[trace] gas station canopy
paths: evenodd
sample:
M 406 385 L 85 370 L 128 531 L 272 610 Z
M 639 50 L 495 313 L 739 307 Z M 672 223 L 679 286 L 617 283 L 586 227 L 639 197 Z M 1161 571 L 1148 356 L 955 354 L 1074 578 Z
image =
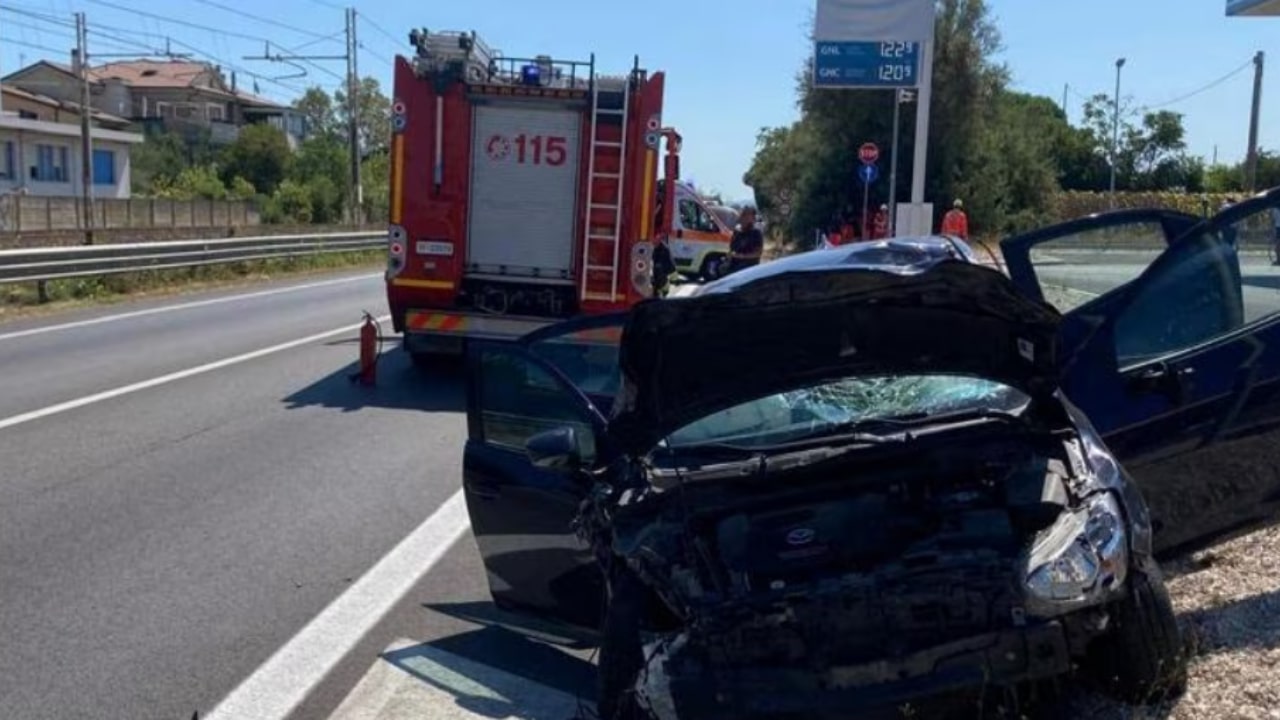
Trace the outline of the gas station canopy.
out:
M 1280 16 L 1280 0 L 1227 0 L 1227 16 Z

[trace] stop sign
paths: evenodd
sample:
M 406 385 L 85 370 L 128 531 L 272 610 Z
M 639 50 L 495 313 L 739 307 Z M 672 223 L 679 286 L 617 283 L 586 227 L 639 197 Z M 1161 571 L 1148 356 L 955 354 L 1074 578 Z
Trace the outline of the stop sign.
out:
M 871 165 L 877 162 L 879 158 L 879 148 L 875 143 L 867 142 L 860 146 L 858 153 L 859 159 L 863 164 Z

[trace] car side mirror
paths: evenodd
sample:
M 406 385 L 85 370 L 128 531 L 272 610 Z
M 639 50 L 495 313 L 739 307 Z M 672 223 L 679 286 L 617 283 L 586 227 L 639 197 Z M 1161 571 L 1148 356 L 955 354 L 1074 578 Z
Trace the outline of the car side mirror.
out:
M 574 427 L 561 427 L 535 434 L 526 441 L 525 448 L 527 456 L 535 467 L 556 472 L 573 473 L 581 469 L 582 460 L 577 431 Z

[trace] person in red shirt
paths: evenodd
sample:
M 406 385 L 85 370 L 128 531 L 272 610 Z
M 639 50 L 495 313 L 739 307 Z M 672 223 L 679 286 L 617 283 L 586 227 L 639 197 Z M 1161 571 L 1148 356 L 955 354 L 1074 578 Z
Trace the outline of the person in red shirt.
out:
M 945 214 L 941 227 L 940 234 L 954 236 L 966 241 L 969 239 L 968 218 L 963 209 L 963 203 L 960 199 L 956 199 L 953 204 L 953 208 Z
M 856 229 L 853 223 L 846 220 L 841 226 L 840 231 L 841 244 L 845 244 L 853 241 L 857 239 Z
M 888 235 L 888 208 L 887 204 L 882 204 L 874 216 L 872 222 L 871 239 L 885 239 Z

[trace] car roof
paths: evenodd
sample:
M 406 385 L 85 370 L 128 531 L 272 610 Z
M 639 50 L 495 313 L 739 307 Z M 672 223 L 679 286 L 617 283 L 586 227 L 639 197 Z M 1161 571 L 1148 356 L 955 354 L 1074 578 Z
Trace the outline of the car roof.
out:
M 697 295 L 731 292 L 745 284 L 784 273 L 863 269 L 900 273 L 927 268 L 947 259 L 979 265 L 979 261 L 965 241 L 956 238 L 930 235 L 855 242 L 847 245 L 798 253 L 742 270 L 722 279 L 699 287 L 690 294 Z

